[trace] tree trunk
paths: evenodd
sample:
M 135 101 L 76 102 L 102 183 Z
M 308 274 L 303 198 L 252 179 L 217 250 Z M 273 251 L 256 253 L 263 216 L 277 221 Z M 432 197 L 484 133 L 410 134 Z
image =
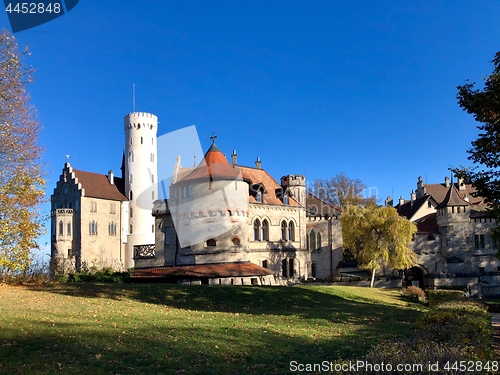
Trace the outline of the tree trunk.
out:
M 374 281 L 376 269 L 372 269 L 372 274 L 370 284 L 370 288 L 373 288 L 374 286 Z

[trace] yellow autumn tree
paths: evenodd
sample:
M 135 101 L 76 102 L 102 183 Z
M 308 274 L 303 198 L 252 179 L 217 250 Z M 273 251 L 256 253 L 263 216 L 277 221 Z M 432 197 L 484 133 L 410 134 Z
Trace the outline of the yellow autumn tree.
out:
M 40 125 L 36 118 L 36 112 L 29 102 L 30 98 L 25 87 L 32 81 L 32 74 L 33 70 L 24 64 L 23 59 L 27 54 L 27 50 L 21 51 L 15 39 L 6 29 L 0 32 L 0 281 L 11 275 L 26 271 L 30 264 L 32 259 L 33 250 L 37 248 L 36 238 L 42 233 L 43 223 L 39 209 L 44 197 L 45 180 L 40 157 L 43 149 L 37 144 Z
M 407 246 L 417 231 L 416 225 L 404 217 L 399 216 L 396 210 L 392 207 L 381 207 L 374 204 L 363 206 L 348 206 L 344 211 L 341 218 L 343 242 L 343 247 L 352 253 L 358 263 L 359 268 L 371 271 L 371 278 L 370 287 L 373 287 L 376 270 L 385 265 L 397 269 L 405 269 L 410 268 L 416 264 L 416 254 Z

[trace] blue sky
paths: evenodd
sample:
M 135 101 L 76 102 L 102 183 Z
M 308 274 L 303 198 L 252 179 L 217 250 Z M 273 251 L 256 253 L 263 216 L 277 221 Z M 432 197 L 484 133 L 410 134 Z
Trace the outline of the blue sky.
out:
M 68 154 L 73 168 L 103 173 L 111 169 L 119 171 L 123 146 L 123 116 L 132 111 L 132 83 L 136 88 L 136 110 L 154 113 L 160 118 L 159 135 L 196 124 L 204 152 L 210 145 L 210 135 L 215 131 L 219 148 L 229 157 L 233 149 L 237 149 L 239 165 L 253 165 L 258 155 L 262 160 L 262 166 L 277 179 L 288 173 L 307 174 L 307 179 L 326 178 L 341 172 L 362 180 L 383 200 L 388 195 L 408 197 L 420 174 L 427 183 L 441 182 L 449 174 L 448 167 L 468 164 L 466 150 L 478 134 L 473 118 L 457 107 L 456 86 L 468 79 L 480 83 L 492 70 L 491 60 L 500 47 L 500 3 L 496 1 L 314 1 L 148 1 L 82 0 L 71 12 L 49 23 L 15 34 L 21 46 L 30 46 L 32 54 L 26 62 L 37 69 L 36 82 L 28 87 L 44 128 L 39 141 L 47 148 L 43 159 L 48 165 L 48 195 L 50 195 Z M 0 25 L 9 28 L 6 13 L 0 13 Z

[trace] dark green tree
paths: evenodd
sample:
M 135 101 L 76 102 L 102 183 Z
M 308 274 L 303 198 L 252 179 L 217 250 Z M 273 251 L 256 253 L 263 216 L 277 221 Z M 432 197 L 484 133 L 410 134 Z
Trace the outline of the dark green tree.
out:
M 457 97 L 459 106 L 472 115 L 478 123 L 477 127 L 480 131 L 477 139 L 471 143 L 472 147 L 467 150 L 468 158 L 476 165 L 472 167 L 461 167 L 453 170 L 458 176 L 464 178 L 465 182 L 473 185 L 477 190 L 476 195 L 484 198 L 495 218 L 500 222 L 500 98 L 500 52 L 497 52 L 493 60 L 494 68 L 492 73 L 486 78 L 483 89 L 476 89 L 475 83 L 467 82 L 457 87 L 458 91 Z M 500 228 L 496 227 L 492 233 L 495 238 L 500 239 Z

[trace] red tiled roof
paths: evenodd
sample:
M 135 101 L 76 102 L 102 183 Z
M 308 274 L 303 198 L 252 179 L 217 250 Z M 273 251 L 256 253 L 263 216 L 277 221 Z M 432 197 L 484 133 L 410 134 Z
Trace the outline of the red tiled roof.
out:
M 281 189 L 281 185 L 266 171 L 262 169 L 256 168 L 247 167 L 239 166 L 241 171 L 243 179 L 249 181 L 251 185 L 260 183 L 264 186 L 265 190 L 262 203 L 267 204 L 284 205 L 282 201 L 276 195 L 276 190 Z M 291 198 L 289 200 L 289 206 L 297 207 L 300 206 L 295 199 Z M 256 202 L 255 198 L 251 195 L 249 198 L 250 203 Z
M 225 178 L 237 179 L 240 174 L 239 168 L 234 166 L 230 165 L 226 158 L 214 143 L 213 143 L 198 166 L 189 173 L 180 179 L 182 181 L 198 179 L 207 179 L 211 180 L 218 179 L 227 179 Z
M 181 277 L 214 277 L 212 278 L 233 277 L 262 276 L 272 275 L 274 273 L 268 269 L 264 268 L 252 263 L 226 263 L 224 264 L 209 264 L 163 267 L 143 269 L 136 269 L 132 272 L 132 276 L 136 278 L 158 278 Z
M 73 169 L 78 183 L 80 183 L 85 190 L 85 196 L 89 197 L 121 201 L 126 201 L 128 200 L 124 193 L 124 182 L 122 178 L 114 177 L 114 185 L 109 184 L 108 176 L 104 174 L 100 174 Z

